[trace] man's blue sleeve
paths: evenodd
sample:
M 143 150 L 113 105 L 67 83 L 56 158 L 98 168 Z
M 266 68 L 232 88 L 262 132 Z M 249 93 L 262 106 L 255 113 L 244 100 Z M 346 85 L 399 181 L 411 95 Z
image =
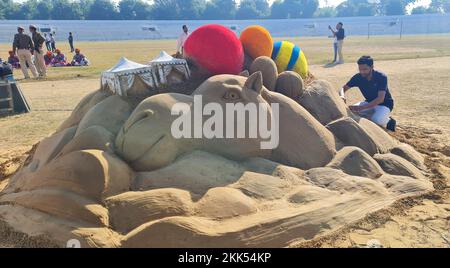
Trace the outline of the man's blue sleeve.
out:
M 358 86 L 359 82 L 358 84 L 358 78 L 356 74 L 355 76 L 353 76 L 349 82 L 348 81 L 346 85 L 351 88 L 354 87 Z
M 388 83 L 387 78 L 384 74 L 380 79 L 377 85 L 378 87 L 378 91 L 387 91 Z

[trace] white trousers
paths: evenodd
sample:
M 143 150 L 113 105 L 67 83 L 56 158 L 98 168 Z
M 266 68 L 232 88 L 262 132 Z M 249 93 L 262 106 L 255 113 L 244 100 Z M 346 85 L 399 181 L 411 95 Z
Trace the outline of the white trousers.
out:
M 344 62 L 343 49 L 344 40 L 338 40 L 337 43 L 337 52 L 339 56 L 339 62 Z
M 18 49 L 17 52 L 17 56 L 18 56 L 21 67 L 23 73 L 25 78 L 27 79 L 29 78 L 29 74 L 27 68 L 27 63 L 34 77 L 37 77 L 38 75 L 36 68 L 32 60 L 32 55 L 30 51 L 31 50 L 23 49 Z
M 35 56 L 35 65 L 36 69 L 40 76 L 45 77 L 46 75 L 46 68 L 43 49 L 39 49 L 39 54 L 36 50 L 34 54 Z
M 387 125 L 390 120 L 390 115 L 391 111 L 388 107 L 381 105 L 379 105 L 375 107 L 374 108 L 361 111 L 359 113 L 363 115 L 368 115 L 372 114 L 370 120 L 384 128 L 386 128 Z M 356 106 L 363 106 L 368 104 L 368 102 L 360 102 L 356 104 L 354 105 Z

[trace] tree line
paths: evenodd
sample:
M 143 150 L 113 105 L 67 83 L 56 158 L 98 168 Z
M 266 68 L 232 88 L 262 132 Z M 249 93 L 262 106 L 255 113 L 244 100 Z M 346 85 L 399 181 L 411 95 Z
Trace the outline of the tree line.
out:
M 383 15 L 401 15 L 406 14 L 406 7 L 418 0 L 348 0 L 335 7 L 327 7 L 319 8 L 319 0 L 275 0 L 271 6 L 267 0 L 241 0 L 239 4 L 234 0 L 154 0 L 150 2 L 142 0 L 122 0 L 117 4 L 110 0 L 28 0 L 22 3 L 18 3 L 12 0 L 0 0 L 0 19 L 19 20 L 46 20 L 50 19 L 55 20 L 198 20 L 202 19 L 206 20 L 253 19 L 278 19 L 324 17 L 378 16 Z M 432 0 L 429 7 L 415 7 L 410 14 L 443 13 L 450 13 L 450 0 Z

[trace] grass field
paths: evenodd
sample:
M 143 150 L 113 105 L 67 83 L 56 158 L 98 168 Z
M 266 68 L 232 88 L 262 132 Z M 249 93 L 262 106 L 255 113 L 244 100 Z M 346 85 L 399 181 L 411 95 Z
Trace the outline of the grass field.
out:
M 61 80 L 81 78 L 98 78 L 101 72 L 115 65 L 121 57 L 125 57 L 133 61 L 144 63 L 149 61 L 159 54 L 162 49 L 172 54 L 176 48 L 176 40 L 150 40 L 148 41 L 94 42 L 82 42 L 74 44 L 93 62 L 91 66 L 82 68 L 76 67 L 52 68 L 49 74 L 49 80 Z M 405 36 L 401 39 L 397 36 L 381 36 L 368 38 L 363 36 L 349 37 L 345 42 L 344 49 L 347 62 L 352 62 L 362 55 L 368 54 L 378 60 L 410 59 L 436 57 L 450 56 L 450 35 L 429 35 L 427 36 Z M 316 38 L 292 38 L 282 39 L 291 41 L 299 45 L 305 53 L 310 64 L 314 65 L 327 63 L 332 57 L 332 40 L 324 37 Z M 72 57 L 67 43 L 58 43 L 58 46 L 68 58 Z M 7 52 L 10 48 L 10 44 L 0 44 L 0 57 L 7 58 Z M 21 73 L 17 71 L 17 79 L 23 77 Z M 33 80 L 23 82 L 32 82 Z

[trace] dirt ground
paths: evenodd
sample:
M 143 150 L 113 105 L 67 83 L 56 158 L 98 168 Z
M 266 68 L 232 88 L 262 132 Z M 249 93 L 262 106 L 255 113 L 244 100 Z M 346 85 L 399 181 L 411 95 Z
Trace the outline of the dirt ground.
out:
M 431 172 L 427 175 L 434 184 L 435 191 L 421 196 L 403 199 L 396 202 L 391 206 L 387 208 L 368 215 L 364 218 L 330 234 L 302 243 L 293 244 L 292 247 L 373 247 L 396 248 L 450 248 L 450 147 L 440 142 L 438 133 L 421 128 L 408 126 L 399 128 L 393 136 L 399 140 L 413 146 L 420 152 L 425 155 L 425 163 Z
M 450 57 L 441 57 L 439 58 L 412 59 L 381 61 L 375 62 L 375 69 L 383 72 L 388 75 L 388 79 L 389 87 L 395 101 L 395 106 L 393 115 L 401 126 L 414 126 L 429 132 L 433 136 L 439 137 L 440 142 L 449 144 L 450 138 Z M 333 84 L 337 89 L 341 88 L 358 70 L 357 63 L 348 63 L 327 69 L 320 65 L 313 65 L 310 70 L 317 78 L 327 80 Z M 350 90 L 350 95 L 349 102 L 352 103 L 363 100 L 357 88 Z
M 426 156 L 426 163 L 431 171 L 429 175 L 434 184 L 436 191 L 420 197 L 401 200 L 389 208 L 375 213 L 332 234 L 301 244 L 291 245 L 295 247 L 445 247 L 450 248 L 450 95 L 450 57 L 413 59 L 382 61 L 376 63 L 376 68 L 387 74 L 389 78 L 389 86 L 397 105 L 392 116 L 398 120 L 399 130 L 393 134 L 398 140 L 412 145 Z M 345 84 L 353 73 L 357 73 L 357 64 L 351 63 L 328 68 L 321 66 L 312 66 L 312 72 L 319 78 L 329 80 L 337 89 Z M 350 92 L 349 103 L 362 100 L 359 90 L 355 89 Z
M 4 162 L 9 159 L 22 155 L 26 151 L 30 149 L 32 145 L 53 132 L 65 118 L 69 116 L 72 110 L 81 99 L 85 95 L 94 90 L 99 88 L 100 84 L 98 79 L 85 80 L 50 81 L 20 84 L 20 86 L 32 109 L 32 113 L 4 117 L 0 117 L 0 163 Z
M 437 191 L 420 197 L 401 200 L 389 208 L 378 212 L 333 233 L 306 243 L 291 245 L 295 247 L 365 247 L 370 240 L 376 240 L 373 244 L 385 247 L 450 247 L 450 93 L 450 57 L 377 61 L 376 68 L 388 75 L 390 88 L 396 102 L 395 110 L 393 116 L 398 120 L 399 130 L 394 135 L 402 141 L 410 144 L 426 155 L 428 167 L 432 170 L 430 176 Z M 83 96 L 99 87 L 99 79 L 81 79 L 77 80 L 35 82 L 21 84 L 22 89 L 33 109 L 33 113 L 0 118 L 0 164 L 0 190 L 4 187 L 1 182 L 16 170 L 25 159 L 24 153 L 31 149 L 32 145 L 53 132 L 56 128 L 68 115 Z M 349 63 L 329 68 L 320 65 L 311 65 L 311 71 L 316 77 L 330 81 L 338 90 L 357 70 L 357 64 Z M 355 88 L 350 94 L 350 104 L 362 99 Z

